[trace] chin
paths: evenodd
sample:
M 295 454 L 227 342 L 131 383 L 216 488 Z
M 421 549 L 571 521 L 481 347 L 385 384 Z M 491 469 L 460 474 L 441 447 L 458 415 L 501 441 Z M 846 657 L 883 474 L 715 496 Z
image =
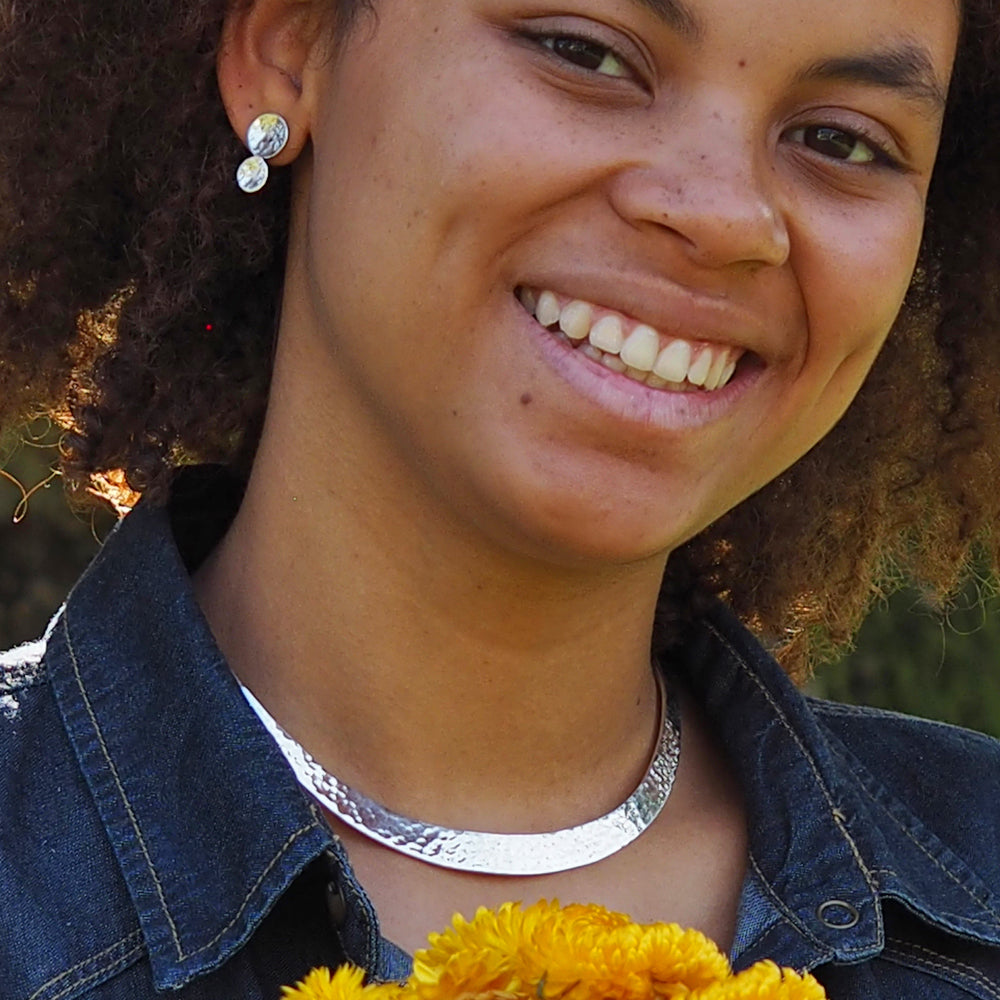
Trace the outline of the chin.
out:
M 626 518 L 595 518 L 592 513 L 574 514 L 562 509 L 554 518 L 542 520 L 536 516 L 519 518 L 514 525 L 520 539 L 514 544 L 523 554 L 558 567 L 583 571 L 597 571 L 603 568 L 621 567 L 650 562 L 664 564 L 671 551 L 693 532 L 665 532 L 662 521 L 656 524 L 638 523 Z

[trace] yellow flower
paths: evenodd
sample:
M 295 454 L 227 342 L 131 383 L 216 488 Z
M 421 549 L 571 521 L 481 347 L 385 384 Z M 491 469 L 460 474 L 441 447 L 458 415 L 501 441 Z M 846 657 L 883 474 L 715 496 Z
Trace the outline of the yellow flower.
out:
M 282 991 L 282 1000 L 363 1000 L 400 1000 L 405 994 L 405 985 L 398 984 L 363 985 L 364 969 L 346 965 L 339 968 L 333 974 L 326 968 L 315 968 L 300 982 L 293 987 L 285 986 Z
M 762 961 L 747 969 L 726 979 L 690 993 L 687 1000 L 826 1000 L 826 994 L 821 985 L 810 975 L 803 976 L 789 969 L 782 969 L 772 962 Z
M 362 971 L 345 966 L 332 975 L 326 970 L 315 970 L 295 987 L 285 987 L 284 1000 L 676 1000 L 825 1000 L 826 994 L 815 979 L 764 961 L 735 975 L 716 945 L 701 933 L 665 923 L 643 925 L 598 906 L 571 905 L 561 908 L 557 902 L 541 901 L 528 907 L 508 902 L 494 912 L 481 907 L 470 922 L 456 914 L 451 928 L 430 936 L 428 948 L 415 953 L 413 974 L 405 984 L 364 985 Z

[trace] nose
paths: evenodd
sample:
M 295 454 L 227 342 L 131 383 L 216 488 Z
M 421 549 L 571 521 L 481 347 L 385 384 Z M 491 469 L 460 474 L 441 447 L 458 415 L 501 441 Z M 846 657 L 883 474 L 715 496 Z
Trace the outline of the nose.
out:
M 617 213 L 634 227 L 672 234 L 692 262 L 706 267 L 721 268 L 736 264 L 776 267 L 787 261 L 790 247 L 785 214 L 779 203 L 776 174 L 736 121 L 724 122 L 716 112 L 684 129 L 665 130 L 646 153 L 615 174 L 611 186 L 611 201 Z

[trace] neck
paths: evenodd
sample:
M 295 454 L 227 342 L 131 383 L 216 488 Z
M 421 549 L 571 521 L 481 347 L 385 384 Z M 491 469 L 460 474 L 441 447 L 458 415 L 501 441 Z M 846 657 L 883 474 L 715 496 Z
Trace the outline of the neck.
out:
M 232 528 L 198 575 L 195 587 L 220 645 L 235 672 L 285 730 L 340 779 L 397 812 L 447 826 L 498 830 L 545 830 L 571 825 L 613 808 L 632 792 L 646 767 L 656 734 L 657 696 L 649 659 L 649 642 L 663 559 L 612 568 L 563 565 L 500 545 L 442 516 L 437 507 L 391 481 L 391 464 L 378 463 L 378 477 L 365 480 L 365 465 L 343 457 L 322 468 L 286 444 L 302 435 L 266 432 L 243 505 Z M 314 436 L 308 450 L 337 456 L 334 443 L 324 452 Z

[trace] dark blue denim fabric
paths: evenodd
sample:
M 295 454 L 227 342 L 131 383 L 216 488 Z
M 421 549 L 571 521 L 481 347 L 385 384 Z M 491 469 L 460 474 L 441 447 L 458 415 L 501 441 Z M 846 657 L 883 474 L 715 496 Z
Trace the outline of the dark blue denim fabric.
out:
M 268 998 L 315 966 L 353 960 L 382 980 L 405 976 L 409 959 L 379 935 L 377 920 L 337 841 L 246 704 L 199 612 L 165 512 L 141 507 L 116 530 L 41 642 L 0 656 L 0 1000 L 145 1000 L 166 991 L 182 1000 Z M 1000 745 L 984 736 L 896 715 L 807 700 L 733 618 L 720 607 L 699 626 L 676 664 L 720 735 L 741 782 L 749 811 L 750 855 L 733 957 L 738 968 L 764 957 L 817 973 L 834 999 L 1000 997 Z

